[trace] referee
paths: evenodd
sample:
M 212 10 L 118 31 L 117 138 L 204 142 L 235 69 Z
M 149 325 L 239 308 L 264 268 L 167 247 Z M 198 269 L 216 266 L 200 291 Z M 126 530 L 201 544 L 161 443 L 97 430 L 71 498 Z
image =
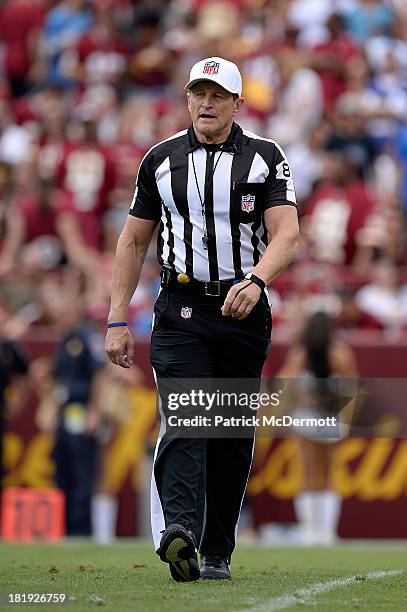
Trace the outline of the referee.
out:
M 138 284 L 144 259 L 155 228 L 159 224 L 157 248 L 159 261 L 162 266 L 161 289 L 155 305 L 150 357 L 158 385 L 166 378 L 240 378 L 259 379 L 270 343 L 271 313 L 265 289 L 291 262 L 297 249 L 298 225 L 294 185 L 287 159 L 278 144 L 243 129 L 233 121 L 243 105 L 241 76 L 236 65 L 222 58 L 214 57 L 197 62 L 192 68 L 189 81 L 185 87 L 192 126 L 153 146 L 141 162 L 129 215 L 118 242 L 113 275 L 111 304 L 105 348 L 113 363 L 129 369 L 134 363 L 134 342 L 127 325 L 128 304 Z M 204 439 L 170 438 L 164 434 L 168 406 L 161 405 L 163 423 L 156 450 L 152 480 L 152 528 L 155 547 L 162 561 L 169 563 L 171 575 L 175 581 L 191 581 L 200 578 L 224 579 L 231 577 L 230 560 L 235 544 L 235 532 L 252 460 L 254 438 Z M 202 555 L 199 569 L 196 548 Z

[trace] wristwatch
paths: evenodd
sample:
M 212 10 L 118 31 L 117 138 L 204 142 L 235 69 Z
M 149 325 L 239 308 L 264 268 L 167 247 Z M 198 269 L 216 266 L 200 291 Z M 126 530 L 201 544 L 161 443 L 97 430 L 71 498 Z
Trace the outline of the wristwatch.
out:
M 247 275 L 246 273 L 245 279 L 249 280 L 255 284 L 263 291 L 265 288 L 265 282 L 260 278 L 252 273 L 248 273 Z

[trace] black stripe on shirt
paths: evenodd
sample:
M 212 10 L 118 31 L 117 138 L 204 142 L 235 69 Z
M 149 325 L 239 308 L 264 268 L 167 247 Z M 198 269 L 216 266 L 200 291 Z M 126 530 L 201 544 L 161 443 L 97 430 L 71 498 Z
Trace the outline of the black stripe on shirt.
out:
M 213 193 L 213 178 L 215 163 L 223 153 L 219 153 L 215 160 L 216 153 L 211 150 L 206 152 L 206 164 L 205 179 L 204 194 L 206 194 L 204 207 L 205 211 L 206 223 L 208 238 L 208 253 L 210 280 L 212 281 L 219 280 L 219 272 L 217 256 L 216 234 L 215 227 Z
M 233 188 L 235 183 L 247 182 L 251 166 L 255 155 L 255 150 L 246 147 L 242 155 L 235 155 L 232 163 L 231 174 L 230 209 L 229 215 L 230 219 L 232 242 L 233 263 L 235 272 L 235 277 L 239 278 L 243 277 L 243 272 L 241 266 L 241 255 L 240 226 L 236 211 L 236 204 L 235 199 L 236 195 Z
M 188 179 L 188 157 L 185 153 L 184 147 L 179 147 L 169 156 L 171 179 L 171 186 L 173 199 L 178 211 L 184 220 L 184 239 L 186 256 L 185 261 L 185 271 L 188 275 L 193 276 L 193 260 L 192 237 L 192 225 L 190 218 L 187 193 Z
M 168 260 L 168 265 L 171 266 L 173 265 L 175 259 L 174 246 L 174 241 L 173 226 L 172 221 L 171 214 L 166 205 L 162 204 L 166 218 L 166 224 L 168 231 L 168 247 L 169 251 Z

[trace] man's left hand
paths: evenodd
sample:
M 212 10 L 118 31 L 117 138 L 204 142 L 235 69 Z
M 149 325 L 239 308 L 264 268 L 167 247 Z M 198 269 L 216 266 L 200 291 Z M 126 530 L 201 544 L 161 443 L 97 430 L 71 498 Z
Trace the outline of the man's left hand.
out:
M 260 298 L 261 290 L 259 286 L 249 280 L 244 279 L 244 280 L 231 287 L 227 295 L 221 310 L 223 316 L 232 316 L 232 317 L 240 320 L 247 317 Z

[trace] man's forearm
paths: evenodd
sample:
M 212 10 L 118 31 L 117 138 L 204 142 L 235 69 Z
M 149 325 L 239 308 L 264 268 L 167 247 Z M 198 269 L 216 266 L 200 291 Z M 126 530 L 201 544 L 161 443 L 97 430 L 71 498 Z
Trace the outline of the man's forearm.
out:
M 272 239 L 258 264 L 253 268 L 252 272 L 263 280 L 268 285 L 282 273 L 295 257 L 298 247 L 298 233 L 285 233 L 281 236 L 277 235 Z
M 118 321 L 127 321 L 128 309 L 130 301 L 138 284 L 148 245 L 148 244 L 139 243 L 129 234 L 123 232 L 118 241 L 112 277 L 111 305 L 108 320 L 109 322 Z

